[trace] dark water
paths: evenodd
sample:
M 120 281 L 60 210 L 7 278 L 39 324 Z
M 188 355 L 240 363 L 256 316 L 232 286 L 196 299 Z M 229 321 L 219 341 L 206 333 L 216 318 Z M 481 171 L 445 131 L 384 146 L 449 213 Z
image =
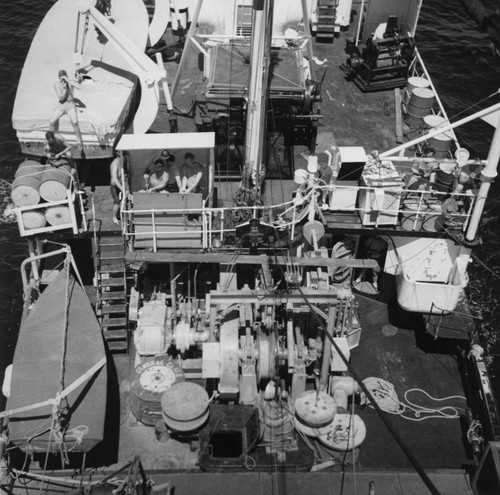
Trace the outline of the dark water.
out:
M 480 32 L 473 20 L 468 17 L 459 0 L 435 1 L 424 1 L 417 33 L 417 44 L 449 115 L 452 118 L 495 92 L 500 86 L 500 60 L 491 54 L 488 36 Z M 32 38 L 44 14 L 54 2 L 53 0 L 25 0 L 9 1 L 3 0 L 0 12 L 0 114 L 0 179 L 12 180 L 15 170 L 21 158 L 17 141 L 11 126 L 11 116 L 17 81 Z M 500 344 L 495 341 L 496 329 L 500 327 L 500 283 L 496 274 L 500 273 L 500 180 L 493 184 L 487 204 L 483 233 L 484 243 L 476 250 L 477 260 L 471 266 L 470 294 L 474 303 L 474 310 L 483 317 L 482 331 L 491 356 L 499 361 L 492 364 L 492 373 L 500 375 Z M 19 239 L 16 224 L 0 224 L 0 380 L 3 380 L 3 370 L 11 360 L 21 312 L 21 301 L 22 291 L 18 267 L 25 255 L 25 243 Z M 473 157 L 486 158 L 493 129 L 486 124 L 478 121 L 456 131 L 462 146 L 467 147 Z M 496 6 L 496 0 L 483 0 L 484 5 L 493 11 Z M 500 101 L 497 97 L 489 100 L 490 104 Z M 500 376 L 495 387 L 500 391 Z M 4 405 L 0 395 L 0 409 Z

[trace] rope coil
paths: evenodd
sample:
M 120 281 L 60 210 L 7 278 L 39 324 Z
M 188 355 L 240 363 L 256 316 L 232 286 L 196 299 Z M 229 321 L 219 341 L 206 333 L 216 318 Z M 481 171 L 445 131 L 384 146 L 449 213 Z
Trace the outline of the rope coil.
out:
M 455 399 L 466 400 L 465 397 L 456 395 L 440 398 L 433 397 L 424 390 L 417 388 L 408 389 L 404 395 L 404 402 L 400 401 L 392 384 L 380 378 L 370 377 L 362 381 L 373 397 L 379 407 L 385 412 L 391 414 L 398 415 L 405 419 L 418 422 L 433 418 L 436 419 L 456 419 L 464 409 L 448 405 L 441 407 L 428 407 L 414 403 L 408 399 L 408 395 L 413 392 L 419 392 L 423 394 L 433 401 L 443 401 Z M 364 403 L 373 407 L 371 403 L 364 397 Z M 409 417 L 407 414 L 413 414 Z

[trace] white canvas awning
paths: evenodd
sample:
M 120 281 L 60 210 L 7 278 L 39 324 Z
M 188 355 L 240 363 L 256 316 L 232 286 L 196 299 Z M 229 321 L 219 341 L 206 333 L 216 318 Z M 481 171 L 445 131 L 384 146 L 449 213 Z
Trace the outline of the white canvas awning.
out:
M 176 149 L 189 149 L 214 148 L 215 144 L 215 132 L 193 132 L 191 133 L 164 133 L 142 134 L 125 134 L 121 137 L 116 149 L 121 151 L 128 150 L 150 150 L 159 149 L 157 150 L 167 149 L 171 150 Z

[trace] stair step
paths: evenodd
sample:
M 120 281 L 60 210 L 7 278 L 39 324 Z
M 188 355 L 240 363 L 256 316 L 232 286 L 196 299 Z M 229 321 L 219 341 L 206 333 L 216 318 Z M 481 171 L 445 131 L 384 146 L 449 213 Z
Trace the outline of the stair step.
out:
M 124 353 L 128 352 L 128 342 L 126 341 L 109 341 L 107 343 L 109 350 L 113 353 Z
M 127 319 L 124 317 L 112 317 L 108 316 L 102 319 L 101 325 L 103 328 L 120 327 L 125 327 L 127 323 Z
M 106 304 L 101 306 L 101 313 L 105 315 L 116 314 L 120 313 L 124 314 L 126 311 L 126 305 L 124 304 Z
M 118 273 L 123 274 L 124 270 L 124 265 L 119 263 L 116 263 L 116 260 L 104 260 L 104 263 L 101 263 L 100 271 L 103 273 Z
M 100 299 L 104 301 L 114 301 L 125 300 L 126 295 L 124 291 L 105 291 L 100 294 Z
M 107 236 L 105 237 L 101 237 L 99 240 L 99 246 L 103 247 L 104 246 L 120 246 L 123 250 L 123 241 L 121 237 L 122 236 Z
M 109 342 L 111 340 L 126 340 L 127 338 L 127 330 L 123 329 L 119 330 L 107 330 L 103 331 L 104 338 Z
M 124 256 L 123 252 L 115 252 L 103 253 L 101 252 L 99 257 L 101 262 L 106 261 L 110 261 L 123 260 Z
M 100 283 L 102 287 L 115 287 L 124 286 L 125 284 L 125 278 L 123 277 L 117 277 L 103 278 L 101 277 Z

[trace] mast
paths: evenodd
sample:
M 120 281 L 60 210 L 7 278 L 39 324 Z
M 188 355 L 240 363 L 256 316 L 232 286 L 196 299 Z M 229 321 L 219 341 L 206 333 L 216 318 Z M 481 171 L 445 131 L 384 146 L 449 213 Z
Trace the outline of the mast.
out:
M 480 220 L 491 184 L 497 175 L 497 169 L 500 158 L 500 111 L 499 113 L 499 117 L 489 151 L 485 168 L 481 171 L 482 179 L 472 215 L 469 223 L 465 237 L 467 241 L 473 241 L 477 232 Z
M 273 7 L 274 0 L 253 0 L 251 50 L 250 57 L 250 79 L 248 93 L 244 161 L 241 184 L 237 197 L 240 202 L 249 205 L 260 201 L 261 187 L 265 174 L 264 160 L 266 156 L 266 132 L 268 88 L 269 84 L 269 69 L 271 62 L 271 46 Z

